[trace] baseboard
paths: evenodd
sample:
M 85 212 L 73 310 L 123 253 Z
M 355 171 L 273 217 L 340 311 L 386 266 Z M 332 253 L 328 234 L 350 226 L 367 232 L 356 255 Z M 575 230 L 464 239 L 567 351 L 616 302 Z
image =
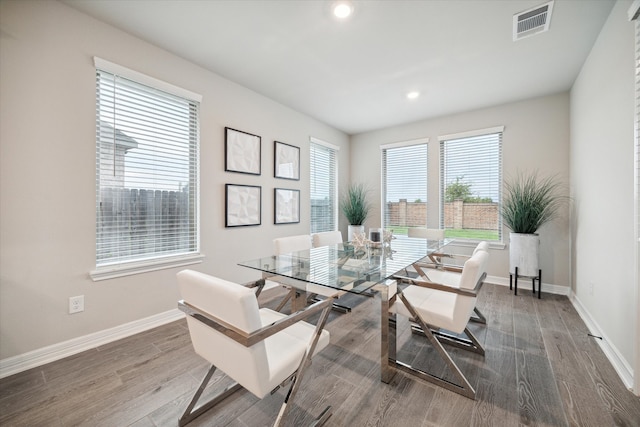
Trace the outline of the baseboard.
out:
M 543 297 L 545 292 L 546 293 L 562 295 L 569 295 L 570 291 L 570 287 L 550 284 L 543 282 L 542 285 Z M 489 283 L 504 286 L 509 286 L 509 277 L 490 276 L 486 276 L 485 283 Z M 531 289 L 531 280 L 526 278 L 519 278 L 519 290 L 526 291 Z
M 176 308 L 172 310 L 105 330 L 38 349 L 19 355 L 0 360 L 0 378 L 2 378 L 21 372 L 100 346 L 183 318 L 185 314 Z
M 596 322 L 585 308 L 577 296 L 572 291 L 569 297 L 571 302 L 581 318 L 589 330 L 591 334 L 603 338 L 594 340 L 600 347 L 625 385 L 629 390 L 633 391 L 634 378 L 634 373 L 632 368 L 625 360 L 617 349 L 602 331 Z

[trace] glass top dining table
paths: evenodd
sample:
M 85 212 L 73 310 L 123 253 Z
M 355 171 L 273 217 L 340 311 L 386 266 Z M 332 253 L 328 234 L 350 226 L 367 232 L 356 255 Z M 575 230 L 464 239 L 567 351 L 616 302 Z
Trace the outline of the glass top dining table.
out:
M 410 266 L 421 272 L 418 262 L 441 251 L 452 240 L 430 240 L 397 236 L 389 244 L 378 247 L 368 246 L 356 246 L 350 243 L 325 246 L 281 255 L 273 255 L 239 263 L 238 265 L 261 271 L 264 279 L 271 279 L 296 289 L 291 302 L 292 312 L 305 307 L 308 284 L 313 284 L 335 289 L 337 294 L 344 292 L 373 296 L 373 291 L 379 295 L 381 304 L 380 312 L 381 318 L 380 326 L 381 340 L 380 362 L 381 380 L 388 384 L 396 373 L 395 334 L 390 331 L 389 322 L 389 309 L 399 291 L 394 276 Z
M 307 284 L 314 284 L 352 293 L 361 294 L 369 291 L 377 285 L 432 253 L 438 251 L 449 243 L 449 240 L 430 240 L 397 236 L 388 244 L 371 245 L 358 247 L 348 242 L 279 255 L 273 255 L 241 262 L 239 265 L 263 272 L 263 277 L 276 276 L 288 279 L 287 284 L 304 290 Z

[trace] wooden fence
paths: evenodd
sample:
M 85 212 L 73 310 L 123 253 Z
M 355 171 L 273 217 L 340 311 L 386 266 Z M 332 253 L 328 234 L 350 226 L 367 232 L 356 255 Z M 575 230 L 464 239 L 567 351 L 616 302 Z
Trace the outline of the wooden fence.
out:
M 121 188 L 103 188 L 100 193 L 99 210 L 97 220 L 97 261 L 106 263 L 114 259 L 133 259 L 149 254 L 170 254 L 186 252 L 197 247 L 195 205 L 190 202 L 189 191 L 171 191 Z
M 444 208 L 444 216 L 445 228 L 460 229 L 489 230 L 499 230 L 498 203 L 465 203 L 461 200 L 451 202 L 446 202 Z M 407 202 L 404 198 L 397 202 L 388 202 L 389 222 L 388 226 L 411 227 L 424 227 L 426 223 L 427 213 L 427 203 L 417 202 Z

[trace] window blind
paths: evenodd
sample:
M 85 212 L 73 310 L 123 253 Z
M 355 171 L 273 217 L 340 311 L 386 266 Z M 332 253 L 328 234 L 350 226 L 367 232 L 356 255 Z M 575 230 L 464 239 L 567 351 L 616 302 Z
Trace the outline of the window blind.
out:
M 445 228 L 447 237 L 477 240 L 501 240 L 500 192 L 502 180 L 502 150 L 502 131 L 488 133 L 474 132 L 464 134 L 441 137 L 440 181 L 441 201 L 441 228 Z
M 312 233 L 337 230 L 337 156 L 337 150 L 332 148 L 327 145 L 312 141 L 310 144 L 310 193 L 311 213 L 310 228 Z
M 382 147 L 382 187 L 384 204 L 383 227 L 391 229 L 397 234 L 406 235 L 408 227 L 425 227 L 427 223 L 427 184 L 428 144 L 426 142 L 411 145 L 395 144 Z
M 101 267 L 197 253 L 199 249 L 198 216 L 198 197 L 199 103 L 129 79 L 120 75 L 97 68 L 96 147 L 96 266 Z

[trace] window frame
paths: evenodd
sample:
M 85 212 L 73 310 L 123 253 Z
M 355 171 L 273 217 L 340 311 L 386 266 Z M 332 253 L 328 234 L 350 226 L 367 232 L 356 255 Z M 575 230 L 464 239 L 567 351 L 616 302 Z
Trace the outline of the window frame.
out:
M 93 281 L 97 281 L 147 272 L 162 269 L 189 265 L 201 262 L 203 258 L 200 252 L 200 163 L 199 150 L 200 146 L 199 127 L 199 106 L 202 100 L 202 96 L 192 92 L 94 56 L 95 74 L 102 72 L 123 78 L 141 85 L 147 86 L 154 90 L 180 98 L 195 106 L 195 125 L 189 127 L 195 127 L 195 131 L 190 135 L 195 145 L 189 148 L 189 173 L 191 177 L 189 182 L 195 186 L 194 193 L 189 195 L 193 209 L 193 231 L 189 234 L 194 241 L 191 249 L 182 253 L 169 254 L 155 253 L 144 253 L 137 257 L 128 259 L 117 259 L 100 263 L 98 257 L 98 248 L 100 204 L 99 198 L 101 189 L 100 184 L 101 169 L 100 158 L 100 131 L 101 125 L 100 114 L 99 81 L 96 82 L 96 124 L 97 128 L 96 141 L 96 232 L 95 253 L 94 258 L 97 266 L 89 274 Z M 188 120 L 194 120 L 191 115 Z

